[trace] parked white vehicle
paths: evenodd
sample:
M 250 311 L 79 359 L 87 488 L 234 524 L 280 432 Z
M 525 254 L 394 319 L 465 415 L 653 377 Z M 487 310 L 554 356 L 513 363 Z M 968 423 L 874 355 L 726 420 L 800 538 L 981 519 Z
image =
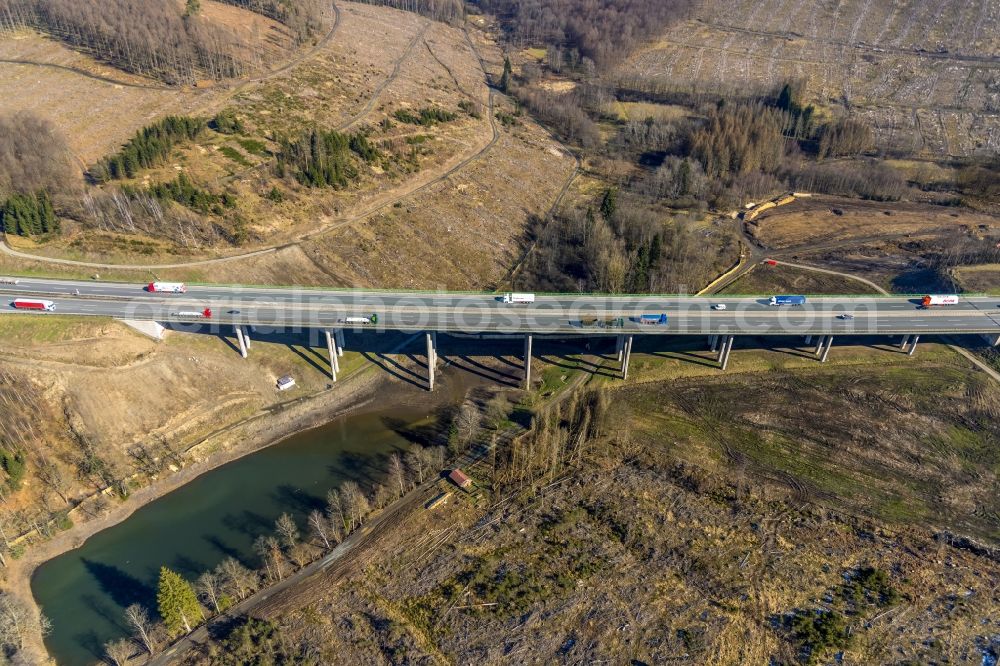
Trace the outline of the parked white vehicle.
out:
M 712 309 L 720 311 L 726 310 L 727 308 L 726 304 L 722 303 L 717 303 L 712 306 Z

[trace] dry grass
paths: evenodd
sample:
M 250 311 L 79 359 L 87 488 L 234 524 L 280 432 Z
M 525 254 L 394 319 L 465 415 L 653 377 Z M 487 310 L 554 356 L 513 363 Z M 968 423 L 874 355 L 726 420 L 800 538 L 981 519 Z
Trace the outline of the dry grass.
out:
M 383 660 L 494 663 L 515 661 L 686 663 L 709 664 L 796 662 L 798 646 L 783 625 L 787 613 L 827 608 L 845 619 L 852 636 L 842 658 L 855 663 L 939 662 L 977 653 L 980 637 L 997 633 L 996 594 L 1000 571 L 997 559 L 934 540 L 926 527 L 910 528 L 900 524 L 926 520 L 955 529 L 984 529 L 999 538 L 991 486 L 997 475 L 995 454 L 982 459 L 984 430 L 976 447 L 962 430 L 986 403 L 964 404 L 967 391 L 985 392 L 995 411 L 998 389 L 973 377 L 947 357 L 933 367 L 914 369 L 903 364 L 869 373 L 846 368 L 694 379 L 620 388 L 613 392 L 614 441 L 591 444 L 585 464 L 522 490 L 490 496 L 487 464 L 471 471 L 479 486 L 472 497 L 456 493 L 444 508 L 414 513 L 365 557 L 364 574 L 308 592 L 308 606 L 274 617 L 287 640 L 305 639 L 327 660 L 336 655 L 363 662 Z M 883 572 L 896 600 L 853 595 L 850 583 L 864 566 Z M 807 422 L 787 406 L 805 398 L 817 409 Z
M 783 293 L 806 294 L 873 294 L 878 292 L 866 284 L 844 277 L 809 271 L 781 265 L 775 266 L 759 265 L 723 290 L 724 294 L 772 294 Z
M 227 94 L 223 89 L 199 90 L 165 88 L 150 82 L 143 82 L 67 48 L 58 42 L 34 33 L 23 32 L 0 41 L 0 66 L 0 112 L 30 111 L 53 122 L 63 134 L 83 167 L 116 149 L 138 129 L 165 115 L 185 113 L 206 113 L 221 105 Z M 11 59 L 56 65 L 61 67 L 11 63 Z M 110 79 L 91 78 L 82 72 L 88 72 Z
M 536 125 L 526 123 L 513 135 L 504 133 L 489 154 L 450 178 L 367 219 L 364 223 L 303 244 L 303 249 L 313 262 L 335 276 L 336 283 L 358 285 L 390 285 L 408 288 L 488 288 L 497 283 L 519 255 L 528 216 L 546 211 L 573 169 L 573 161 Z M 543 179 L 536 177 L 541 172 L 549 175 Z
M 945 235 L 957 232 L 975 232 L 979 234 L 1000 230 L 1000 219 L 959 208 L 951 208 L 912 203 L 889 203 L 864 201 L 825 196 L 812 196 L 764 213 L 750 227 L 752 234 L 769 248 L 813 250 L 820 246 L 836 243 L 848 244 L 863 239 L 901 237 L 914 238 Z
M 996 294 L 1000 292 L 1000 264 L 985 264 L 987 265 L 966 266 L 953 269 L 957 279 L 964 291 Z

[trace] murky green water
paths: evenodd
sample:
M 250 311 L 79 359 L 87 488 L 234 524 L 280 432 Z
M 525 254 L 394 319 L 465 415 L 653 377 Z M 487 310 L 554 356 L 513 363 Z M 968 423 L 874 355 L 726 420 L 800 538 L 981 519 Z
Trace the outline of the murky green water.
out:
M 406 450 L 421 431 L 434 423 L 425 410 L 410 408 L 346 417 L 220 467 L 135 512 L 129 519 L 90 538 L 83 546 L 41 565 L 32 579 L 33 593 L 54 627 L 45 644 L 61 665 L 91 664 L 101 658 L 105 641 L 127 635 L 121 613 L 130 603 L 142 603 L 155 616 L 155 588 L 160 566 L 168 566 L 191 580 L 232 554 L 250 567 L 258 564 L 251 542 L 261 533 L 273 533 L 274 519 L 286 510 L 296 517 L 303 535 L 308 534 L 305 517 L 311 509 L 324 507 L 326 491 L 351 478 L 367 488 L 383 476 L 389 454 Z

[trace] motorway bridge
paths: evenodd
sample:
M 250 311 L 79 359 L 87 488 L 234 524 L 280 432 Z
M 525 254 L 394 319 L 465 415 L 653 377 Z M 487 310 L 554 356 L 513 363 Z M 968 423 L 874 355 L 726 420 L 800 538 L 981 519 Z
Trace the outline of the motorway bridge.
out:
M 525 337 L 525 376 L 529 384 L 532 337 L 614 337 L 625 377 L 635 335 L 705 336 L 724 370 L 736 336 L 804 336 L 821 360 L 825 360 L 835 336 L 900 336 L 912 354 L 919 336 L 927 334 L 985 334 L 994 345 L 1000 338 L 1000 297 L 962 297 L 956 305 L 922 308 L 920 297 L 846 296 L 811 297 L 803 306 L 769 306 L 767 297 L 647 295 L 538 295 L 531 304 L 505 304 L 497 294 L 441 292 L 408 292 L 202 285 L 190 285 L 184 294 L 150 293 L 140 284 L 29 278 L 0 278 L 0 312 L 27 312 L 12 308 L 14 298 L 38 298 L 54 302 L 55 312 L 31 313 L 37 317 L 51 314 L 113 317 L 128 321 L 160 322 L 176 328 L 197 327 L 219 332 L 232 325 L 244 357 L 247 353 L 250 327 L 263 332 L 315 329 L 325 332 L 335 380 L 345 330 L 376 331 L 390 330 L 426 333 L 428 360 L 437 361 L 436 333 Z M 664 323 L 644 323 L 643 315 L 667 315 Z M 351 322 L 377 315 L 373 323 Z M 431 388 L 435 363 L 428 363 Z M 197 315 L 210 308 L 211 318 Z

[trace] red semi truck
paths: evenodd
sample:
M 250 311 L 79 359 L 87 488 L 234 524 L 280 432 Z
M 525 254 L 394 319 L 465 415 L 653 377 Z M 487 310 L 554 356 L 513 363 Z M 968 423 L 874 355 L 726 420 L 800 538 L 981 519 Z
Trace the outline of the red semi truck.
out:
M 173 312 L 171 316 L 179 317 L 202 318 L 211 318 L 213 314 L 211 308 L 206 308 L 201 311 L 181 311 Z
M 959 297 L 956 295 L 926 295 L 922 297 L 921 306 L 925 308 L 936 305 L 955 305 L 959 303 Z
M 19 309 L 49 311 L 55 310 L 55 305 L 52 301 L 36 299 L 23 299 L 19 298 L 14 300 L 12 304 L 14 308 Z

